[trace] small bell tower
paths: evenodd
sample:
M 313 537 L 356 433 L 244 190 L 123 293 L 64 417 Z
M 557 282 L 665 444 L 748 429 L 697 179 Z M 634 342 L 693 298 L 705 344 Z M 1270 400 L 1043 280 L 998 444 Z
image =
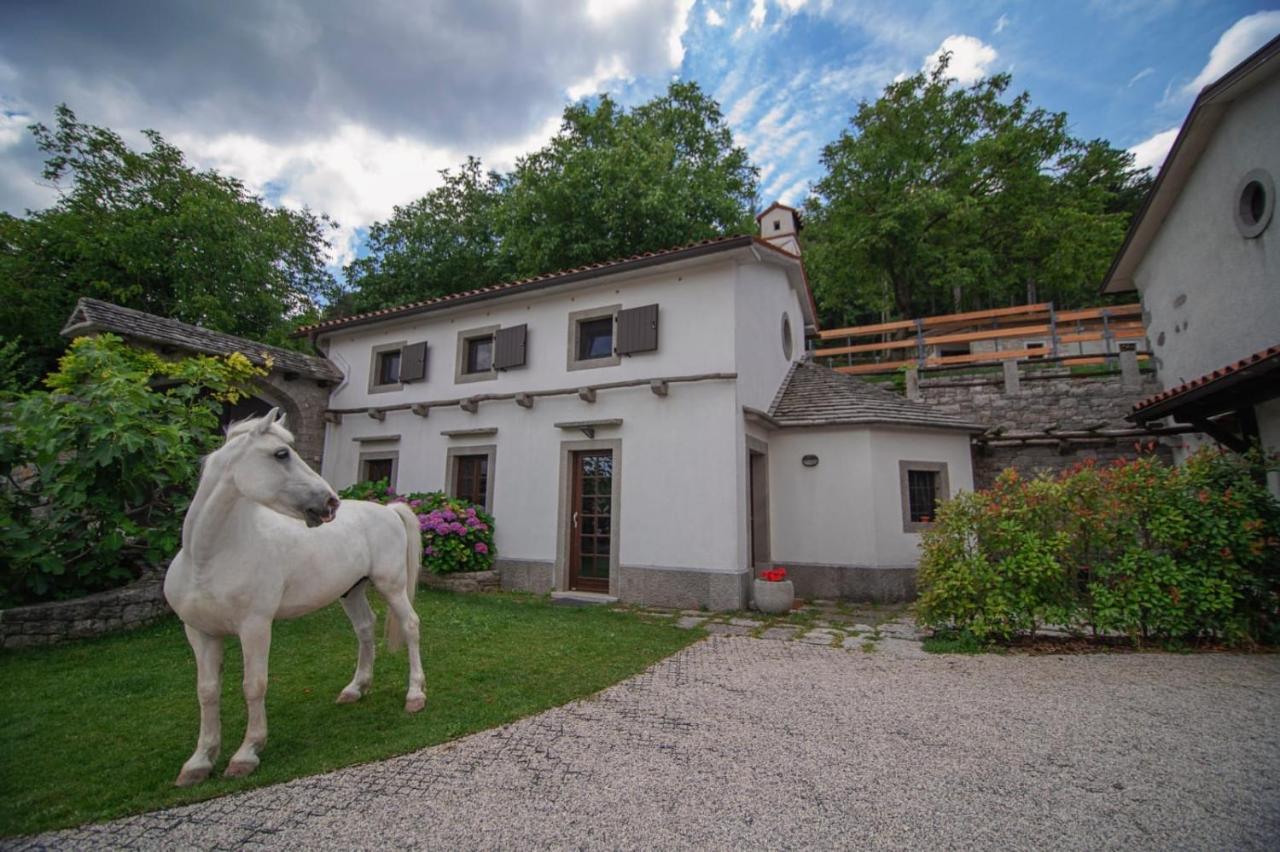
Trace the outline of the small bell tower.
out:
M 775 202 L 756 217 L 759 224 L 761 238 L 773 245 L 797 256 L 802 253 L 798 240 L 798 234 L 802 227 L 800 211 L 779 202 Z

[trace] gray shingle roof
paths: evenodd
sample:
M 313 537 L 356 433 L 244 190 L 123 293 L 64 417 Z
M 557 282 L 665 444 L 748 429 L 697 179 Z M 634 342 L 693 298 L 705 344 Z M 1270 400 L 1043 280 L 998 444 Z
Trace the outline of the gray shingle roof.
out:
M 286 373 L 294 373 L 318 380 L 341 381 L 343 374 L 328 360 L 222 333 L 103 301 L 81 297 L 61 333 L 64 337 L 99 332 L 108 332 L 155 345 L 175 348 L 206 355 L 224 355 L 240 352 L 256 365 L 264 365 L 266 355 L 272 360 L 274 369 Z
M 955 415 L 940 412 L 926 404 L 910 400 L 891 390 L 810 362 L 800 362 L 792 366 L 773 401 L 768 414 L 779 426 L 802 426 L 878 424 L 983 432 L 985 427 Z

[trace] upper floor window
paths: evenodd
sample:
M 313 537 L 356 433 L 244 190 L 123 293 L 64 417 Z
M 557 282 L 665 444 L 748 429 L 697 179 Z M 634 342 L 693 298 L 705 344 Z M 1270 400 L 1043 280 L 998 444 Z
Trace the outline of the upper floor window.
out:
M 582 321 L 579 326 L 579 343 L 577 355 L 578 360 L 582 361 L 610 357 L 613 353 L 613 342 L 614 320 L 611 316 L 598 319 Z
M 397 349 L 377 354 L 378 362 L 377 368 L 378 378 L 378 384 L 396 384 L 399 380 L 401 350 Z
M 493 368 L 493 336 L 470 338 L 466 343 L 466 360 L 465 373 L 471 373 L 487 372 Z
M 574 370 L 617 365 L 622 357 L 657 350 L 659 306 L 655 304 L 626 309 L 616 305 L 573 312 L 569 315 L 568 370 Z
M 463 383 L 496 379 L 497 374 L 494 365 L 495 336 L 499 329 L 498 324 L 484 327 L 463 330 L 458 333 L 458 338 L 455 377 L 455 383 Z
M 379 346 L 372 348 L 368 392 L 376 393 L 399 390 L 402 388 L 401 377 L 401 355 L 405 342 L 398 342 Z

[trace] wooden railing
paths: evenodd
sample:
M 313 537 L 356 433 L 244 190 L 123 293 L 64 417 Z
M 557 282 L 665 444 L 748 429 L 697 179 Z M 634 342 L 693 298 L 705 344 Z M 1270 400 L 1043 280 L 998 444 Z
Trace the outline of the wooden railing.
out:
M 1139 304 L 1056 311 L 1052 302 L 936 316 L 827 330 L 816 334 L 820 342 L 838 341 L 845 344 L 815 349 L 813 355 L 841 372 L 857 374 L 885 373 L 911 367 L 921 368 L 1002 362 L 1010 359 L 1027 360 L 1051 359 L 1072 364 L 1099 364 L 1116 354 L 1120 341 L 1142 341 L 1145 337 Z M 994 341 L 995 351 L 948 355 L 937 354 L 939 345 Z M 1102 353 L 1063 354 L 1063 346 L 1093 342 L 1104 343 Z M 1012 349 L 1000 349 L 1001 340 L 1024 340 L 1028 338 L 1046 338 L 1041 345 Z M 1146 360 L 1147 353 L 1139 353 L 1139 360 Z

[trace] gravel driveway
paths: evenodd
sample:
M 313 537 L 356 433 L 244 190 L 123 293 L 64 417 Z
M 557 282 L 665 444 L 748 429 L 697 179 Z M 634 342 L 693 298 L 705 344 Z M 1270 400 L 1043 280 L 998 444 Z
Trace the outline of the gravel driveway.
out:
M 1065 848 L 1275 848 L 1280 842 L 1280 656 L 1134 654 L 1072 657 L 950 656 L 915 657 L 737 637 L 713 637 L 594 697 L 497 729 L 407 756 L 184 807 L 22 841 L 18 847 L 96 847 L 482 848 Z

